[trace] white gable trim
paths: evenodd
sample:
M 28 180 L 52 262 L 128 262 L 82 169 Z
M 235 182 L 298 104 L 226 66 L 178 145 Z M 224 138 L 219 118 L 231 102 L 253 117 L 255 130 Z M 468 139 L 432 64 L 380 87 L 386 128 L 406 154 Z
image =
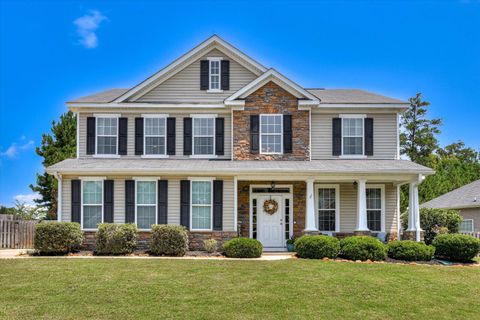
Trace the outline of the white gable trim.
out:
M 240 105 L 235 99 L 242 99 L 246 97 L 262 86 L 271 81 L 275 83 L 296 97 L 300 99 L 307 99 L 301 105 L 309 105 L 314 106 L 319 104 L 320 102 L 317 98 L 297 84 L 292 81 L 272 68 L 259 77 L 248 84 L 241 89 L 225 100 L 225 105 Z
M 188 63 L 183 63 L 196 58 L 197 54 L 203 50 L 211 46 L 218 49 L 224 53 L 229 53 L 238 57 L 245 62 L 237 61 L 252 71 L 256 70 L 259 70 L 264 73 L 267 69 L 262 65 L 216 35 L 214 35 L 174 61 L 170 64 L 128 91 L 113 101 L 115 103 L 121 102 L 133 96 L 140 91 L 165 76 L 170 77 L 179 72 L 189 65 Z M 182 64 L 185 64 L 181 67 L 178 67 Z M 171 72 L 171 71 L 176 68 L 178 69 Z M 256 71 L 255 74 L 260 74 Z

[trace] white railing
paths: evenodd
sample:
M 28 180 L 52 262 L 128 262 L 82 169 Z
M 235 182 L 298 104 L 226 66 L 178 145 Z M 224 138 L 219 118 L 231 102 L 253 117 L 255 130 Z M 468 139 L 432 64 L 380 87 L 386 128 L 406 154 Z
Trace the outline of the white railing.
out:
M 480 239 L 480 232 L 459 232 L 464 235 L 469 235 L 475 237 L 475 238 Z

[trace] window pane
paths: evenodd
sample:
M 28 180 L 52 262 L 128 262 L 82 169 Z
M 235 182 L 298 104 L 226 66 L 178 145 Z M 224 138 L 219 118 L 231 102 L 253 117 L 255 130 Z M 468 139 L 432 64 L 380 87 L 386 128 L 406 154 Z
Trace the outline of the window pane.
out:
M 464 220 L 460 223 L 459 228 L 459 232 L 473 232 L 474 227 L 473 224 L 473 220 Z
M 367 210 L 367 225 L 370 230 L 380 232 L 381 230 L 381 210 Z
M 164 136 L 165 134 L 165 118 L 145 118 L 145 134 L 148 135 L 157 135 Z
M 161 155 L 165 154 L 165 138 L 163 137 L 145 137 L 145 154 L 152 155 Z
M 97 118 L 97 134 L 100 135 L 116 135 L 117 133 L 117 118 Z
M 194 135 L 197 136 L 204 136 L 206 135 L 213 136 L 214 132 L 214 119 L 212 118 L 194 118 Z
M 116 154 L 116 146 L 117 138 L 115 137 L 109 137 L 99 136 L 97 139 L 98 144 L 97 151 L 98 154 Z
M 342 123 L 343 121 L 343 127 L 342 131 L 344 136 L 363 136 L 363 119 L 357 119 L 343 118 Z
M 318 190 L 318 205 L 319 211 L 318 210 L 319 225 L 319 230 L 324 231 L 335 231 L 336 215 L 336 210 L 335 212 L 336 205 L 335 198 L 336 200 L 335 189 L 333 188 L 323 188 Z
M 348 155 L 362 155 L 363 153 L 363 139 L 360 137 L 344 137 L 343 140 L 343 154 Z
M 154 181 L 137 181 L 137 204 L 141 205 L 142 204 L 155 204 L 156 202 L 156 192 L 155 186 L 156 182 Z
M 366 188 L 366 195 L 367 217 L 367 222 L 368 228 L 372 231 L 376 231 L 381 232 L 381 211 L 382 207 L 381 192 L 381 188 Z
M 202 206 L 198 207 L 196 206 L 192 206 L 192 229 L 210 229 L 211 227 L 210 218 L 211 220 L 211 206 Z
M 213 154 L 213 137 L 195 137 L 194 140 L 194 154 L 197 155 L 209 155 Z
M 211 191 L 212 193 L 211 186 L 211 182 L 207 181 L 192 181 L 192 205 L 199 204 L 211 204 Z
M 152 224 L 155 224 L 156 207 L 154 206 L 138 206 L 137 209 L 137 227 L 141 229 L 150 229 Z
M 262 135 L 262 144 L 261 148 L 262 153 L 281 153 L 282 148 L 281 147 L 281 136 L 279 135 Z
M 83 228 L 92 229 L 97 228 L 97 225 L 102 222 L 102 206 L 88 206 L 84 205 L 83 208 Z
M 102 186 L 103 182 L 101 181 L 84 181 L 83 184 L 83 204 L 102 204 Z

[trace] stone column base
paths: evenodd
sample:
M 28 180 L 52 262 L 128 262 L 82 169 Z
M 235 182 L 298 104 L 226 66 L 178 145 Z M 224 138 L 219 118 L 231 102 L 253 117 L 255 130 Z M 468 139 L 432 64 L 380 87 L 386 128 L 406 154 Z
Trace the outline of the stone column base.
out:
M 311 231 L 303 230 L 303 235 L 318 235 L 321 233 L 318 231 Z
M 416 231 L 404 231 L 402 235 L 402 240 L 409 240 L 416 241 Z M 420 241 L 424 241 L 424 231 L 420 231 Z
M 354 231 L 354 236 L 371 236 L 372 232 L 371 234 L 371 231 Z

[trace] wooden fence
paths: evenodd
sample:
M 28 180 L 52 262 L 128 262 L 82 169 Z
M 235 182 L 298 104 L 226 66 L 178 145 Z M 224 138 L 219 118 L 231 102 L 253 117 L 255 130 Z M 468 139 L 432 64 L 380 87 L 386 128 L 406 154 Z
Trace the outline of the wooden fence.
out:
M 461 232 L 461 234 L 468 235 L 472 236 L 478 239 L 480 239 L 480 232 Z
M 0 248 L 21 249 L 26 249 L 33 248 L 35 225 L 39 222 L 34 220 L 25 221 L 16 219 L 13 215 L 0 215 Z

